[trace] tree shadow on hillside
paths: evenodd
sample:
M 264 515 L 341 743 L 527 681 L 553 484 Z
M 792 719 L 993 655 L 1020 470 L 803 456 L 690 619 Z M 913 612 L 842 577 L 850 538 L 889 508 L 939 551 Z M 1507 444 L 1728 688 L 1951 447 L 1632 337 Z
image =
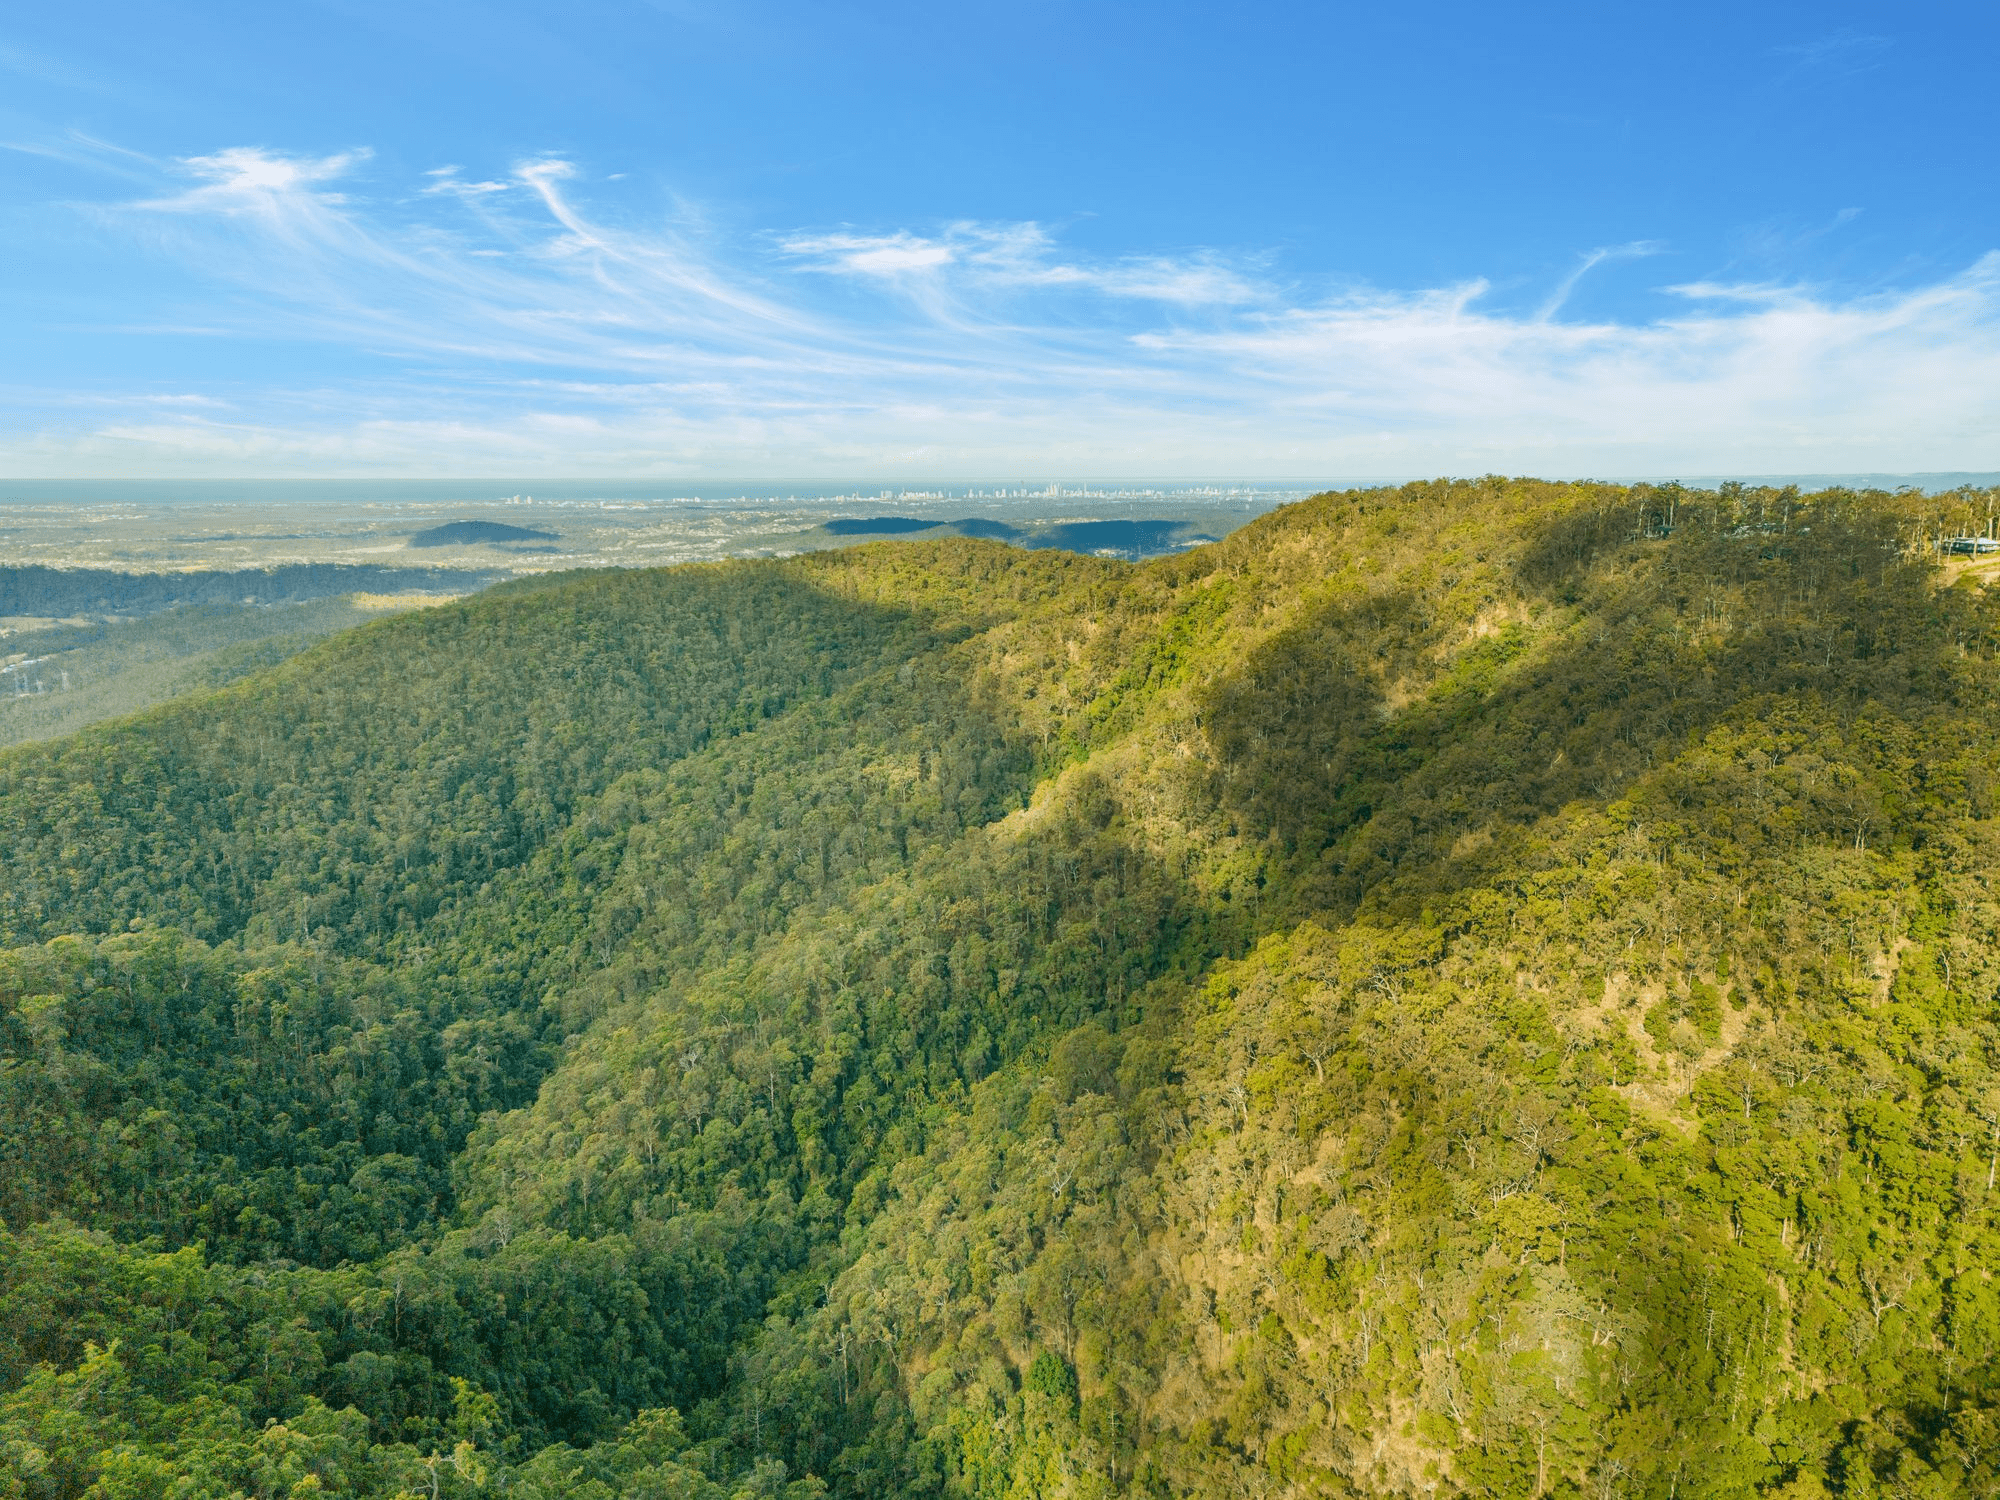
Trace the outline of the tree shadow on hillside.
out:
M 1897 713 L 1917 712 L 1946 692 L 1961 641 L 1986 634 L 1969 599 L 1938 590 L 1931 570 L 1902 556 L 1894 515 L 1850 503 L 1794 504 L 1782 532 L 1739 505 L 1680 503 L 1670 532 L 1660 517 L 1628 505 L 1573 513 L 1545 524 L 1516 553 L 1498 609 L 1478 623 L 1448 614 L 1438 597 L 1407 586 L 1322 608 L 1259 646 L 1238 671 L 1207 690 L 1202 719 L 1222 763 L 1220 801 L 1246 831 L 1266 836 L 1291 898 L 1275 922 L 1316 911 L 1353 912 L 1365 899 L 1399 909 L 1480 882 L 1505 865 L 1521 832 L 1572 803 L 1604 807 L 1724 720 L 1778 697 L 1806 700 L 1843 719 L 1868 702 Z

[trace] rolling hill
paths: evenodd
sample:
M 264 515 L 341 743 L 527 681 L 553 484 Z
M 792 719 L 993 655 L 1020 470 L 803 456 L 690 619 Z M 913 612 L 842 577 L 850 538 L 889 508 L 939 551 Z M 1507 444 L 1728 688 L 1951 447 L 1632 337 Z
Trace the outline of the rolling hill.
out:
M 340 634 L 243 681 L 0 760 L 0 1494 L 844 1496 L 1989 1494 L 2000 1471 L 2000 902 L 1999 610 L 1978 566 L 1939 565 L 1930 541 L 1988 506 L 1979 496 L 1559 485 L 1496 479 L 1320 495 L 1209 545 L 1143 564 L 947 537 L 753 563 L 544 577 Z

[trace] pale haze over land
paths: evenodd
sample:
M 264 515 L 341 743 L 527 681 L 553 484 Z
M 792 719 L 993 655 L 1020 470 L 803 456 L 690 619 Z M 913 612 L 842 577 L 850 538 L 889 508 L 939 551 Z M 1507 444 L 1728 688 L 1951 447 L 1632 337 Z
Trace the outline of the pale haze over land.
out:
M 321 7 L 181 16 L 100 2 L 17 20 L 0 53 L 1 254 L 0 474 L 33 475 L 1186 475 L 1363 477 L 1495 471 L 1609 475 L 1978 470 L 2000 467 L 2000 235 L 1989 199 L 1984 92 L 1968 80 L 1993 25 L 1982 13 L 1790 6 L 1678 8 L 1624 18 L 1418 6 L 1399 19 L 1278 5 L 1245 14 L 1124 8 L 679 6 Z

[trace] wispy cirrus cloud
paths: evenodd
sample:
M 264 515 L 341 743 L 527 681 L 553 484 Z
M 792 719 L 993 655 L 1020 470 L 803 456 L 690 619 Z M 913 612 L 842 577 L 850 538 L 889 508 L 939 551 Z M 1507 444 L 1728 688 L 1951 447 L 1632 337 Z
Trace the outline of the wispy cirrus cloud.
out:
M 1645 240 L 1630 242 L 1617 246 L 1595 248 L 1580 257 L 1578 265 L 1560 281 L 1538 310 L 1537 319 L 1548 322 L 1560 310 L 1583 277 L 1598 265 L 1611 261 L 1647 257 L 1664 253 L 1667 247 L 1660 241 Z
M 960 261 L 960 249 L 945 241 L 920 237 L 903 230 L 893 234 L 868 236 L 844 233 L 794 237 L 783 242 L 786 251 L 823 269 L 870 277 L 894 278 L 934 271 Z
M 1887 37 L 1844 28 L 1804 42 L 1774 48 L 1774 55 L 1786 63 L 1780 82 L 1808 78 L 1824 81 L 1851 77 L 1877 69 L 1893 41 Z
M 552 155 L 472 178 L 455 166 L 388 183 L 364 150 L 313 156 L 239 146 L 182 161 L 157 187 L 98 215 L 108 234 L 137 227 L 219 286 L 199 320 L 163 308 L 161 321 L 324 347 L 367 372 L 305 387 L 215 378 L 203 404 L 103 399 L 96 421 L 16 391 L 0 461 L 19 472 L 271 472 L 1074 473 L 1366 474 L 1495 470 L 1612 473 L 2000 467 L 2000 256 L 1932 284 L 1851 297 L 1784 280 L 1692 279 L 1666 288 L 1669 311 L 1645 323 L 1559 318 L 1580 278 L 1604 262 L 1661 253 L 1651 240 L 1590 250 L 1531 312 L 1501 309 L 1485 281 L 1401 289 L 1287 286 L 1260 257 L 1209 252 L 1104 258 L 1075 253 L 1040 223 L 798 231 L 762 240 L 727 240 L 685 211 L 644 218 L 602 210 L 575 164 Z
M 1588 454 L 1587 468 L 1620 473 L 1678 467 L 1781 469 L 1822 464 L 1829 467 L 1942 468 L 1995 454 L 1986 432 L 2000 405 L 2000 254 L 1989 254 L 1957 277 L 1917 290 L 1832 302 L 1801 288 L 1691 285 L 1687 311 L 1643 326 L 1513 319 L 1479 311 L 1477 287 L 1413 297 L 1383 295 L 1285 313 L 1222 332 L 1155 336 L 1152 343 L 1208 353 L 1269 391 L 1272 407 L 1408 433 L 1427 430 L 1453 445 L 1528 457 Z
M 495 193 L 505 193 L 513 184 L 502 181 L 466 181 L 458 175 L 463 170 L 455 164 L 428 170 L 423 175 L 434 180 L 418 190 L 426 196 L 449 195 L 474 199 Z
M 302 190 L 342 177 L 372 154 L 364 149 L 319 158 L 291 157 L 256 148 L 239 147 L 181 160 L 186 173 L 200 180 L 198 185 L 179 192 L 138 202 L 134 207 L 161 212 L 232 213 L 247 210 L 269 212 L 306 197 Z M 325 206 L 341 202 L 341 195 L 318 190 L 309 195 L 312 202 Z
M 1187 306 L 1245 303 L 1259 299 L 1260 290 L 1245 276 L 1210 254 L 1187 258 L 1141 257 L 1091 264 L 1060 256 L 1054 238 L 1040 225 L 957 222 L 931 238 L 903 231 L 878 236 L 844 232 L 793 236 L 782 241 L 783 249 L 803 264 L 821 270 L 892 281 L 951 275 L 994 288 L 1063 288 Z

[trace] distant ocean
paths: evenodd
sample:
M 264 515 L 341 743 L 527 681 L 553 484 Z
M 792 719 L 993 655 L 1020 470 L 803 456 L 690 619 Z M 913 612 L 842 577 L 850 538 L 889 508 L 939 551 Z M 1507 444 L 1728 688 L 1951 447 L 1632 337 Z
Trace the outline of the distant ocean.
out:
M 536 505 L 721 503 L 764 504 L 853 502 L 874 504 L 964 501 L 1089 499 L 1095 501 L 1264 502 L 1271 505 L 1341 484 L 1391 481 L 1261 480 L 1043 480 L 927 481 L 865 479 L 549 479 L 499 477 L 448 479 L 0 479 L 0 504 L 143 505 L 287 504 L 428 506 L 489 505 L 531 499 Z
M 330 505 L 339 507 L 492 505 L 531 499 L 536 505 L 657 504 L 909 504 L 1081 500 L 1097 506 L 1168 502 L 1260 510 L 1322 490 L 1397 484 L 1415 476 L 1332 477 L 1287 479 L 1163 479 L 914 481 L 875 479 L 561 479 L 533 478 L 395 479 L 0 479 L 0 505 Z M 1706 488 L 1732 477 L 1755 484 L 1894 489 L 1911 486 L 1928 492 L 2000 485 L 2000 472 L 1952 472 L 1747 475 L 1614 476 L 1617 482 L 1672 479 Z

